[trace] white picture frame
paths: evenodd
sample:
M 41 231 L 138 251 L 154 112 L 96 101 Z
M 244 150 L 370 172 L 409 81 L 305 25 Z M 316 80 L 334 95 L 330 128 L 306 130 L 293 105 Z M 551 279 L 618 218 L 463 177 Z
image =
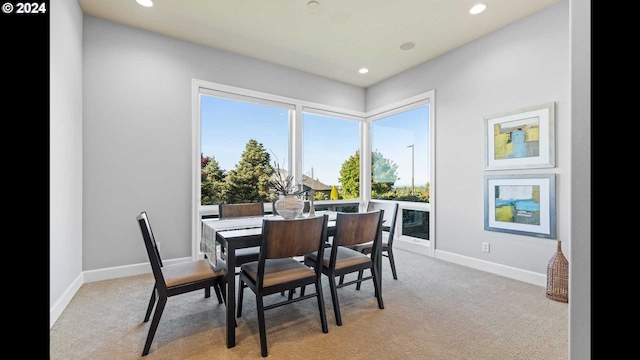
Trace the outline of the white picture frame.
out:
M 484 117 L 485 122 L 484 133 L 485 137 L 484 160 L 484 170 L 522 169 L 529 168 L 550 168 L 555 167 L 555 101 L 509 112 Z
M 501 232 L 552 239 L 556 239 L 556 209 L 555 174 L 525 174 L 521 175 L 484 175 L 484 205 L 485 209 L 484 224 L 484 230 Z

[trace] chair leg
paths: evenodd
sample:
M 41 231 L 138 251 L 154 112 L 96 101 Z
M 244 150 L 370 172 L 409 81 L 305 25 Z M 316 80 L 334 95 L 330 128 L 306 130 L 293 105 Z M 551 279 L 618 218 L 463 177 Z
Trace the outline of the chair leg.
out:
M 214 290 L 218 300 L 219 304 L 222 304 L 223 302 L 222 296 L 221 293 L 221 288 L 219 283 L 217 283 L 217 284 L 213 286 Z
M 340 312 L 338 299 L 337 288 L 335 281 L 335 277 L 331 276 L 329 276 L 329 281 L 332 299 L 336 321 L 337 326 L 342 326 L 342 322 Z
M 238 298 L 236 306 L 237 306 L 237 313 L 236 317 L 239 318 L 241 317 L 243 299 L 244 287 L 244 283 L 241 279 L 239 282 L 238 291 Z
M 321 324 L 323 333 L 328 333 L 328 326 L 326 317 L 326 313 L 323 294 L 322 291 L 322 286 L 321 281 L 316 281 L 315 285 L 318 302 Z M 305 287 L 303 286 L 301 290 L 301 296 L 302 298 Z
M 259 327 L 260 339 L 262 357 L 266 357 L 268 355 L 266 334 L 265 321 L 263 302 L 262 294 L 256 294 L 256 300 L 258 317 Z
M 306 286 L 302 286 L 300 290 L 300 297 L 302 297 L 306 294 L 305 293 Z
M 392 249 L 388 249 L 388 251 L 387 251 L 390 264 L 394 280 L 397 280 L 397 276 L 394 258 Z
M 340 277 L 339 283 L 341 286 L 344 282 L 344 277 L 346 276 L 342 275 Z
M 154 337 L 167 300 L 166 298 L 159 297 L 155 312 L 151 324 L 147 337 L 145 345 L 142 356 L 146 356 L 148 354 Z
M 363 274 L 364 270 L 360 270 L 358 274 L 358 280 L 361 281 L 363 277 Z M 356 290 L 360 290 L 361 284 L 361 282 L 358 282 L 356 285 Z
M 222 277 L 217 284 L 220 290 L 222 298 L 223 303 L 226 305 L 226 292 L 227 286 L 226 279 L 223 277 Z
M 156 286 L 154 283 L 154 285 L 151 296 L 148 306 L 146 314 L 144 320 L 144 322 L 148 322 L 149 319 L 154 305 L 155 305 L 156 295 Z
M 383 301 L 382 298 L 381 287 L 379 282 L 380 278 L 380 274 L 379 274 L 377 266 L 374 263 L 374 266 L 372 266 L 371 271 L 373 275 L 373 279 L 375 291 L 375 295 L 377 299 L 379 308 L 384 309 Z
M 205 287 L 204 290 L 204 295 L 205 293 L 204 297 L 206 298 L 209 298 L 211 295 L 211 291 L 210 287 Z

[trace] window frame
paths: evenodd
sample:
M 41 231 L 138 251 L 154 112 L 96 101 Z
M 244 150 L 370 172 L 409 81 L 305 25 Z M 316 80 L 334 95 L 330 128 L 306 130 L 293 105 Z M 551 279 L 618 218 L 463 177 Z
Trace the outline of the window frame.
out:
M 297 164 L 302 164 L 303 138 L 303 112 L 310 112 L 316 114 L 349 120 L 355 120 L 359 122 L 360 152 L 363 153 L 363 131 L 365 120 L 365 113 L 358 111 L 282 96 L 257 91 L 198 79 L 192 79 L 192 187 L 191 192 L 192 204 L 191 208 L 192 228 L 192 259 L 200 259 L 204 257 L 200 251 L 201 225 L 200 220 L 204 216 L 216 216 L 218 212 L 218 205 L 201 205 L 200 161 L 201 151 L 201 108 L 200 99 L 201 95 L 208 95 L 289 109 L 289 142 L 287 170 L 294 175 L 296 182 L 302 179 L 302 170 Z M 316 205 L 327 205 L 331 206 L 353 204 L 358 204 L 362 209 L 362 177 L 360 199 L 316 201 Z M 265 212 L 270 212 L 272 205 L 265 203 Z
M 201 95 L 205 95 L 214 97 L 243 102 L 250 104 L 259 105 L 288 110 L 287 118 L 288 136 L 288 146 L 286 158 L 291 158 L 292 149 L 291 145 L 292 137 L 292 126 L 296 105 L 285 101 L 265 98 L 247 94 L 243 94 L 200 87 L 198 97 L 198 121 L 197 128 L 199 141 L 198 142 L 199 152 L 198 159 L 202 153 L 201 126 L 202 117 L 201 108 Z M 218 215 L 218 205 L 203 205 L 199 203 L 201 215 Z M 201 201 L 201 182 L 198 178 L 198 193 Z M 272 211 L 271 204 L 265 204 L 265 210 Z M 291 163 L 287 163 L 287 171 L 291 174 Z
M 429 179 L 430 193 L 429 203 L 397 201 L 399 205 L 398 216 L 401 216 L 403 209 L 429 212 L 429 240 L 419 239 L 402 234 L 402 221 L 396 221 L 394 246 L 429 256 L 435 257 L 436 240 L 434 219 L 436 198 L 435 169 L 435 91 L 431 90 L 403 100 L 398 101 L 371 111 L 366 112 L 365 116 L 364 131 L 366 133 L 364 149 L 361 154 L 361 196 L 364 205 L 360 208 L 362 212 L 368 201 L 377 202 L 390 202 L 390 200 L 372 199 L 371 194 L 371 153 L 372 149 L 371 138 L 372 123 L 378 120 L 429 104 Z M 368 178 L 363 182 L 364 176 Z
M 352 110 L 248 89 L 192 78 L 192 187 L 191 191 L 192 245 L 192 259 L 198 259 L 204 256 L 200 251 L 201 223 L 202 216 L 217 215 L 217 205 L 201 205 L 200 163 L 201 149 L 201 115 L 200 96 L 203 92 L 209 95 L 227 97 L 232 99 L 267 104 L 279 107 L 292 106 L 289 112 L 289 139 L 288 170 L 295 175 L 296 182 L 302 178 L 302 169 L 296 165 L 302 162 L 303 136 L 303 112 L 312 112 L 316 114 L 359 121 L 360 145 L 360 198 L 351 200 L 328 200 L 315 203 L 331 206 L 353 204 L 359 204 L 359 211 L 365 211 L 368 201 L 388 201 L 384 200 L 371 199 L 371 125 L 373 121 L 429 103 L 430 203 L 424 203 L 399 201 L 399 214 L 404 209 L 424 211 L 429 212 L 429 241 L 417 240 L 411 237 L 399 235 L 394 246 L 435 258 L 436 241 L 434 216 L 436 205 L 435 157 L 435 91 L 431 90 L 367 112 Z M 401 234 L 402 221 L 396 223 L 396 234 Z M 271 211 L 271 204 L 265 204 L 265 211 Z
M 303 159 L 304 141 L 304 135 L 303 131 L 304 121 L 304 113 L 322 116 L 345 121 L 359 121 L 359 127 L 358 133 L 359 139 L 359 144 L 358 149 L 361 155 L 364 147 L 363 140 L 363 124 L 365 120 L 363 117 L 354 116 L 327 110 L 324 110 L 307 106 L 304 106 L 300 112 L 301 116 L 300 117 L 300 140 L 301 144 L 300 149 L 300 159 Z M 330 200 L 325 200 L 321 201 L 317 200 L 313 201 L 316 205 L 323 204 L 327 205 L 336 204 L 345 204 L 359 203 L 359 209 L 361 209 L 364 202 L 362 200 L 362 187 L 360 186 L 360 198 L 356 199 Z M 359 169 L 362 169 L 361 165 Z M 360 185 L 362 184 L 361 180 Z

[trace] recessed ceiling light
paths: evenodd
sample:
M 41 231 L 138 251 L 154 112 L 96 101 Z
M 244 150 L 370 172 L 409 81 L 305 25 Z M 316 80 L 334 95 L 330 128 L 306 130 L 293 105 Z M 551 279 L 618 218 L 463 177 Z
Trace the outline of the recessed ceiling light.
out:
M 319 2 L 315 1 L 309 1 L 307 4 L 308 8 L 312 10 L 312 11 L 316 11 L 320 9 L 320 5 Z
M 411 42 L 407 42 L 402 44 L 398 47 L 402 50 L 410 50 L 414 48 L 415 47 L 415 43 Z
M 476 4 L 478 5 L 474 5 L 470 10 L 470 14 L 478 14 L 482 12 L 486 9 L 486 5 L 482 4 Z
M 136 0 L 137 3 L 143 6 L 148 7 L 154 6 L 152 0 Z
M 360 70 L 359 68 L 359 72 L 360 74 L 364 74 L 368 73 L 369 70 L 366 68 L 361 68 Z

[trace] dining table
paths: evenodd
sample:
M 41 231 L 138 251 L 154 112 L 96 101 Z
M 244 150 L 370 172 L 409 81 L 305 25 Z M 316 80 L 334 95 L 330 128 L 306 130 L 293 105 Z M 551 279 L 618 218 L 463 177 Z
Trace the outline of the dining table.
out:
M 236 284 L 235 273 L 236 263 L 235 254 L 236 250 L 261 245 L 262 234 L 262 224 L 264 219 L 283 219 L 282 216 L 267 214 L 268 215 L 226 219 L 211 218 L 202 220 L 202 236 L 200 244 L 200 249 L 213 266 L 217 268 L 218 250 L 218 244 L 221 251 L 225 251 L 226 257 L 227 281 L 226 305 L 227 349 L 236 346 L 235 330 L 236 324 L 235 318 L 236 306 Z M 326 213 L 329 217 L 327 227 L 327 237 L 335 235 L 337 211 L 316 211 L 314 216 L 321 216 Z

